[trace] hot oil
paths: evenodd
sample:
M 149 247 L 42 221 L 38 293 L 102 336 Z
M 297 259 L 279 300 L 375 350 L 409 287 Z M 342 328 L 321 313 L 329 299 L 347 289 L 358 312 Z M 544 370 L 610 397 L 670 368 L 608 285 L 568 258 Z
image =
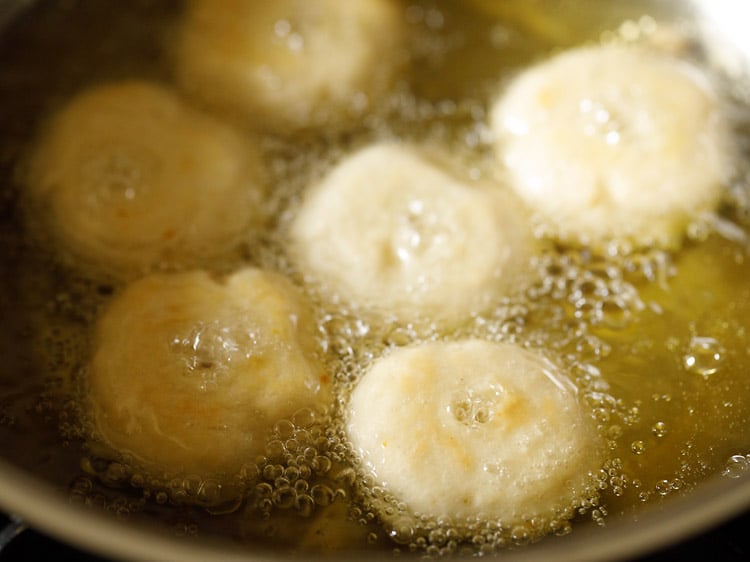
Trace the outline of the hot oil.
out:
M 715 235 L 697 244 L 689 244 L 673 262 L 674 274 L 663 282 L 646 284 L 640 292 L 646 308 L 618 333 L 602 330 L 600 335 L 612 344 L 612 350 L 604 365 L 614 394 L 637 408 L 637 415 L 627 424 L 620 424 L 619 447 L 631 453 L 621 455 L 625 471 L 639 484 L 630 491 L 643 499 L 694 485 L 702 476 L 721 471 L 733 454 L 743 452 L 747 447 L 747 437 L 742 430 L 750 415 L 750 386 L 743 374 L 748 370 L 747 333 L 748 292 L 746 281 L 748 272 L 746 243 L 733 243 Z
M 696 232 L 679 252 L 616 252 L 604 257 L 548 244 L 535 263 L 539 278 L 521 296 L 513 297 L 448 334 L 426 325 L 395 325 L 388 319 L 373 319 L 331 299 L 325 288 L 308 282 L 284 254 L 286 231 L 304 189 L 351 150 L 373 139 L 404 138 L 443 147 L 465 164 L 470 179 L 491 179 L 486 112 L 489 96 L 523 67 L 562 47 L 598 39 L 651 33 L 662 15 L 640 6 L 622 8 L 622 16 L 592 17 L 566 31 L 525 11 L 492 15 L 459 2 L 403 2 L 410 35 L 411 67 L 389 96 L 352 133 L 263 138 L 260 142 L 274 187 L 269 205 L 276 212 L 260 243 L 240 246 L 227 263 L 209 264 L 220 273 L 246 263 L 285 272 L 309 294 L 319 320 L 320 352 L 335 380 L 338 397 L 330 412 L 319 414 L 304 410 L 274 426 L 263 454 L 232 475 L 146 474 L 128 454 L 114 455 L 100 444 L 77 395 L 85 385 L 87 354 L 98 311 L 122 288 L 122 282 L 63 263 L 50 241 L 27 228 L 20 196 L 23 155 L 47 114 L 88 83 L 134 76 L 170 81 L 168 57 L 163 53 L 180 7 L 177 3 L 135 2 L 115 14 L 94 2 L 75 2 L 56 7 L 39 6 L 9 29 L 0 52 L 10 72 L 3 74 L 2 131 L 4 285 L 2 350 L 7 359 L 0 377 L 0 432 L 9 460 L 69 489 L 71 500 L 130 519 L 159 520 L 180 536 L 217 535 L 317 551 L 368 548 L 445 554 L 458 551 L 483 552 L 532 541 L 547 533 L 566 534 L 583 521 L 603 522 L 607 514 L 623 513 L 693 487 L 709 474 L 740 471 L 750 450 L 750 383 L 744 375 L 750 367 L 747 325 L 750 297 L 746 282 L 750 270 L 744 224 L 733 239 L 714 232 Z M 400 501 L 362 475 L 341 424 L 348 396 L 365 367 L 390 348 L 423 341 L 468 336 L 520 343 L 543 352 L 566 369 L 596 424 L 607 454 L 600 471 L 591 478 L 596 491 L 570 524 L 563 520 L 507 528 L 486 520 L 450 522 L 410 518 Z M 747 215 L 747 209 L 729 205 L 726 221 Z

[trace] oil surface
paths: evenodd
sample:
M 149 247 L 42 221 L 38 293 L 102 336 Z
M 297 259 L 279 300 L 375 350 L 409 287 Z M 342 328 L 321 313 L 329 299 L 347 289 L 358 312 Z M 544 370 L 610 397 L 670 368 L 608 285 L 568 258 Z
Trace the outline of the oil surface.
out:
M 325 414 L 304 410 L 274 425 L 263 454 L 232 475 L 147 474 L 126 454 L 113 453 L 98 440 L 82 401 L 92 327 L 99 311 L 123 286 L 118 280 L 87 270 L 54 244 L 29 214 L 23 195 L 24 159 L 45 119 L 77 90 L 106 80 L 137 77 L 171 83 L 170 42 L 182 3 L 139 0 L 113 10 L 102 2 L 80 1 L 35 6 L 5 31 L 0 46 L 0 235 L 2 255 L 0 406 L 0 439 L 7 459 L 67 489 L 72 501 L 114 512 L 121 518 L 157 520 L 182 536 L 217 534 L 248 542 L 260 541 L 304 550 L 327 551 L 354 548 L 424 552 L 433 555 L 461 552 L 488 552 L 571 530 L 690 489 L 711 474 L 747 471 L 750 454 L 750 344 L 747 324 L 750 312 L 749 197 L 742 170 L 722 209 L 717 228 L 694 229 L 679 253 L 614 251 L 604 257 L 547 243 L 534 265 L 538 278 L 523 295 L 499 302 L 495 309 L 446 334 L 430 327 L 370 320 L 331 299 L 325 288 L 310 283 L 290 263 L 285 250 L 287 231 L 303 190 L 352 148 L 376 139 L 402 138 L 448 149 L 471 180 L 491 178 L 491 142 L 485 121 L 488 104 L 500 87 L 522 68 L 559 49 L 587 41 L 665 40 L 666 12 L 650 9 L 647 2 L 623 3 L 605 15 L 597 12 L 597 2 L 584 2 L 591 14 L 570 16 L 571 25 L 562 27 L 532 11 L 484 11 L 483 2 L 402 1 L 403 15 L 409 29 L 409 66 L 390 93 L 357 127 L 345 133 L 320 132 L 289 137 L 265 135 L 259 141 L 274 187 L 268 203 L 275 216 L 257 244 L 238 244 L 233 256 L 204 266 L 222 274 L 248 264 L 283 272 L 296 282 L 314 304 L 320 332 L 320 352 L 335 379 L 337 403 Z M 342 418 L 348 396 L 364 368 L 390 348 L 421 341 L 469 336 L 518 343 L 543 351 L 566 369 L 595 421 L 607 454 L 588 501 L 579 506 L 572 520 L 532 521 L 510 528 L 482 519 L 461 522 L 411 518 L 406 507 L 363 474 L 344 433 Z M 741 147 L 749 141 L 747 107 L 727 95 Z M 574 13 L 563 1 L 563 13 Z

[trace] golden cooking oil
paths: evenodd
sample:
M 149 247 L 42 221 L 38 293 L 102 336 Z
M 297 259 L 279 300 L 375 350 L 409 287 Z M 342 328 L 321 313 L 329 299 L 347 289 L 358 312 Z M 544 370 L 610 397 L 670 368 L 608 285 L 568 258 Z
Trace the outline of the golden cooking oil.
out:
M 494 181 L 486 119 L 489 99 L 521 69 L 558 50 L 587 41 L 652 41 L 682 49 L 684 43 L 674 39 L 665 3 L 623 2 L 603 15 L 597 1 L 583 2 L 589 15 L 570 9 L 570 2 L 400 1 L 409 32 L 409 65 L 388 96 L 351 131 L 260 138 L 260 147 L 270 175 L 272 219 L 259 241 L 241 241 L 225 262 L 202 264 L 220 275 L 247 264 L 281 271 L 305 291 L 314 307 L 319 329 L 319 354 L 333 376 L 338 399 L 326 413 L 303 410 L 273 426 L 263 454 L 232 475 L 153 474 L 145 472 L 127 452 L 112 452 L 98 437 L 83 402 L 90 343 L 98 313 L 122 288 L 124 281 L 86 269 L 59 249 L 23 206 L 24 159 L 46 117 L 86 84 L 136 76 L 171 83 L 168 48 L 182 3 L 139 0 L 113 10 L 96 2 L 82 0 L 36 7 L 9 26 L 1 40 L 0 61 L 8 71 L 0 74 L 0 146 L 3 286 L 0 349 L 5 360 L 0 375 L 0 434 L 8 460 L 68 489 L 71 501 L 127 519 L 159 521 L 179 536 L 225 535 L 236 539 L 320 552 L 360 549 L 436 554 L 485 553 L 575 531 L 577 525 L 602 524 L 610 514 L 629 513 L 648 503 L 690 490 L 710 475 L 750 469 L 750 346 L 747 320 L 750 309 L 748 234 L 750 223 L 744 164 L 713 228 L 695 227 L 681 249 L 675 253 L 614 247 L 605 256 L 544 241 L 540 255 L 530 257 L 536 275 L 521 294 L 499 300 L 496 306 L 446 333 L 426 322 L 409 324 L 369 316 L 296 270 L 286 251 L 288 229 L 304 192 L 353 149 L 374 140 L 398 138 L 442 147 L 462 165 L 469 181 Z M 389 349 L 430 340 L 468 337 L 518 343 L 540 351 L 563 367 L 578 389 L 581 403 L 594 421 L 606 454 L 587 500 L 556 521 L 527 521 L 509 528 L 484 518 L 459 522 L 418 517 L 363 471 L 342 428 L 348 397 L 365 368 Z M 741 144 L 748 143 L 748 107 L 728 96 Z M 553 5 L 567 14 L 558 21 L 544 14 Z

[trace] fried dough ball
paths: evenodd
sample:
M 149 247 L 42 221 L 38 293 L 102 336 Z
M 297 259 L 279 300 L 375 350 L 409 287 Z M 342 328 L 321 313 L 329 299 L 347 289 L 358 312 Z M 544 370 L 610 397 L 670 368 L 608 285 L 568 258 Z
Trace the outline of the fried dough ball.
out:
M 256 126 L 278 130 L 297 129 L 318 125 L 330 126 L 360 113 L 384 92 L 391 82 L 398 63 L 404 32 L 401 14 L 393 0 L 275 0 L 271 2 L 256 2 L 245 0 L 194 0 L 189 3 L 176 46 L 177 78 L 186 90 L 209 105 L 246 118 Z
M 94 351 L 89 370 L 88 389 L 96 429 L 106 443 L 117 451 L 132 455 L 147 468 L 172 473 L 235 473 L 245 463 L 252 463 L 263 450 L 267 432 L 278 420 L 287 419 L 302 408 L 326 407 L 331 394 L 331 381 L 316 358 L 315 326 L 307 306 L 290 282 L 278 274 L 247 268 L 220 281 L 201 271 L 173 274 L 152 274 L 131 284 L 111 302 L 96 326 Z
M 262 169 L 254 149 L 230 127 L 189 107 L 174 91 L 155 83 L 133 80 L 92 87 L 78 94 L 49 120 L 34 149 L 29 170 L 29 191 L 33 208 L 40 210 L 45 226 L 75 259 L 119 275 L 131 276 L 159 264 L 185 264 L 223 253 L 261 223 Z
M 539 516 L 549 521 L 564 514 L 593 494 L 591 472 L 598 470 L 601 461 L 593 424 L 578 402 L 575 388 L 556 365 L 516 345 L 464 339 L 453 343 L 432 342 L 399 349 L 375 362 L 354 388 L 349 403 L 346 427 L 351 443 L 376 482 L 417 513 L 436 518 L 468 518 L 479 515 L 513 526 Z
M 690 64 L 654 51 L 634 47 L 602 46 L 579 48 L 562 53 L 520 74 L 493 105 L 490 124 L 498 139 L 497 152 L 510 173 L 515 190 L 538 214 L 554 235 L 567 242 L 597 245 L 603 241 L 620 240 L 639 246 L 656 245 L 670 249 L 679 245 L 690 221 L 704 220 L 718 205 L 731 169 L 729 132 L 716 95 L 707 77 Z
M 344 159 L 317 185 L 309 191 L 291 228 L 292 253 L 302 270 L 351 303 L 382 315 L 394 314 L 404 322 L 426 320 L 445 326 L 455 325 L 484 310 L 499 298 L 518 289 L 528 275 L 534 248 L 524 216 L 512 193 L 464 183 L 426 160 L 416 149 L 396 144 L 383 143 L 369 146 Z

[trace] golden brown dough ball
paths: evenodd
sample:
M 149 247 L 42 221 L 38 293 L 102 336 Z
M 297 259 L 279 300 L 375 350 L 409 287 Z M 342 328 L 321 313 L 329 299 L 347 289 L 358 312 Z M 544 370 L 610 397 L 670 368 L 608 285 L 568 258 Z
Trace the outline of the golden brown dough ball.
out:
M 31 204 L 61 247 L 77 259 L 119 275 L 131 276 L 161 264 L 190 264 L 225 252 L 257 229 L 262 220 L 263 173 L 254 147 L 224 123 L 191 108 L 171 89 L 152 82 L 132 80 L 92 87 L 78 94 L 49 120 L 34 148 L 29 171 L 29 192 Z
M 491 186 L 466 184 L 427 160 L 415 147 L 391 143 L 378 143 L 366 147 L 343 159 L 316 185 L 307 193 L 291 229 L 291 250 L 301 270 L 347 301 L 382 316 L 394 315 L 402 322 L 427 321 L 443 327 L 454 326 L 487 309 L 504 296 L 518 291 L 528 280 L 535 248 L 523 211 L 512 192 L 503 192 Z
M 540 356 L 517 345 L 474 340 L 432 342 L 399 349 L 374 362 L 355 386 L 348 405 L 346 428 L 353 447 L 363 461 L 364 470 L 414 512 L 434 518 L 469 518 L 481 515 L 510 527 L 540 517 L 542 522 L 561 517 L 595 493 L 591 474 L 599 469 L 601 453 L 592 419 L 587 416 L 579 403 L 575 387 L 558 367 Z
M 173 274 L 153 274 L 136 281 L 115 297 L 96 325 L 94 351 L 89 370 L 88 391 L 97 433 L 115 450 L 132 455 L 148 469 L 173 473 L 236 473 L 244 463 L 252 463 L 263 451 L 267 432 L 278 420 L 290 418 L 298 409 L 327 407 L 331 393 L 331 381 L 316 357 L 315 325 L 303 299 L 290 282 L 280 275 L 256 269 L 244 269 L 221 281 L 202 271 Z
M 704 220 L 716 209 L 732 168 L 729 131 L 717 97 L 707 77 L 690 64 L 644 47 L 598 46 L 568 50 L 521 73 L 493 105 L 490 124 L 497 137 L 497 154 L 508 170 L 517 193 L 534 209 L 556 237 L 571 242 L 597 245 L 603 241 L 622 240 L 640 246 L 655 244 L 666 248 L 678 246 L 690 221 Z
M 178 80 L 186 90 L 212 107 L 243 117 L 255 126 L 277 130 L 296 129 L 319 125 L 330 126 L 358 115 L 380 97 L 391 82 L 399 63 L 404 31 L 401 13 L 393 0 L 280 0 L 256 2 L 245 0 L 194 0 L 189 3 L 175 47 Z

